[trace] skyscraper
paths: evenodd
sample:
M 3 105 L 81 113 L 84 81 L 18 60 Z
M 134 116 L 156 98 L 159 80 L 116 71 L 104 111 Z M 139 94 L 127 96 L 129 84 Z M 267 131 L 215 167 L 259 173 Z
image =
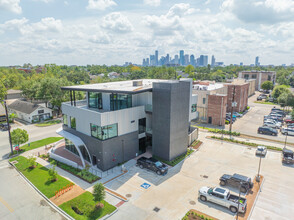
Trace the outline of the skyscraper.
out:
M 176 65 L 179 64 L 179 56 L 177 55 L 175 55 L 175 63 Z
M 180 50 L 180 65 L 184 65 L 185 60 L 184 55 L 184 50 Z
M 189 55 L 187 53 L 184 57 L 184 65 L 189 65 Z
M 155 64 L 157 67 L 158 63 L 158 50 L 156 50 L 155 53 Z
M 258 55 L 255 59 L 255 66 L 259 66 L 260 65 L 259 61 L 259 57 Z
M 215 65 L 215 59 L 214 55 L 212 55 L 211 62 L 211 66 L 214 67 Z
M 194 66 L 195 66 L 196 62 L 195 64 L 195 58 L 193 54 L 191 55 L 190 56 L 190 64 Z

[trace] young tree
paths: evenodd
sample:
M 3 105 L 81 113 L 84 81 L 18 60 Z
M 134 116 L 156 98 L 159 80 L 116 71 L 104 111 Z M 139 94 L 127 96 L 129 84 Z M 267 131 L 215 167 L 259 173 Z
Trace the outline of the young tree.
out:
M 273 88 L 273 83 L 270 81 L 266 81 L 262 83 L 261 88 L 264 90 L 272 90 Z
M 30 166 L 31 170 L 32 169 L 36 167 L 36 158 L 32 156 L 28 157 L 28 158 Z
M 17 118 L 17 115 L 13 113 L 12 113 L 10 114 L 9 115 L 9 120 L 12 122 L 14 122 L 14 119 Z
M 50 181 L 53 182 L 57 180 L 57 175 L 58 175 L 56 170 L 55 169 L 56 165 L 53 166 L 53 167 L 48 170 L 49 178 Z
M 19 145 L 24 143 L 28 141 L 29 137 L 27 131 L 19 128 L 16 129 L 15 129 L 11 132 L 11 136 L 12 144 L 14 144 Z
M 98 202 L 98 205 L 97 203 L 96 207 L 100 207 L 99 204 L 102 200 L 104 200 L 106 195 L 105 193 L 105 189 L 102 183 L 98 183 L 94 185 L 93 194 L 93 198 L 94 196 L 93 200 L 96 202 Z

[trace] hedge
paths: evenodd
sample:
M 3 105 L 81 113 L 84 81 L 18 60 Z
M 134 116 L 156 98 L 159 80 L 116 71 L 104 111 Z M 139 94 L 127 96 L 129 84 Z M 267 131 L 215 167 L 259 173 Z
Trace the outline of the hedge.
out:
M 238 132 L 231 132 L 226 130 L 220 129 L 216 129 L 204 127 L 199 127 L 202 128 L 209 131 L 209 132 L 221 134 L 231 135 L 236 136 L 240 136 L 240 133 Z
M 223 138 L 215 136 L 211 136 L 211 138 L 215 139 L 222 140 L 229 142 L 240 144 L 241 144 L 253 147 L 262 146 L 268 147 L 266 148 L 269 149 L 277 151 L 282 151 L 282 148 L 280 148 L 272 146 L 265 145 L 254 143 L 243 141 L 236 140 L 228 138 Z

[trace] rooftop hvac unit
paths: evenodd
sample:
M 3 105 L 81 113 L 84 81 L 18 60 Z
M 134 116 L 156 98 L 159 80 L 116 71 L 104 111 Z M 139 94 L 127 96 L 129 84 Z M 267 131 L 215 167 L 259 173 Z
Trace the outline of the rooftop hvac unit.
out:
M 205 87 L 204 85 L 203 90 L 207 91 L 207 89 L 208 89 L 206 85 Z
M 143 86 L 141 85 L 143 85 L 143 81 L 141 80 L 139 81 L 133 81 L 133 87 Z

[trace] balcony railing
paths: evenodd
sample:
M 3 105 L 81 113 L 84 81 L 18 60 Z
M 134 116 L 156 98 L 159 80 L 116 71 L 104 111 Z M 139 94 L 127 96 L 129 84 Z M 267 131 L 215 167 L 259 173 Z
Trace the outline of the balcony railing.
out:
M 153 109 L 152 105 L 151 104 L 147 104 L 146 106 L 145 104 L 145 112 L 149 112 L 152 113 Z

